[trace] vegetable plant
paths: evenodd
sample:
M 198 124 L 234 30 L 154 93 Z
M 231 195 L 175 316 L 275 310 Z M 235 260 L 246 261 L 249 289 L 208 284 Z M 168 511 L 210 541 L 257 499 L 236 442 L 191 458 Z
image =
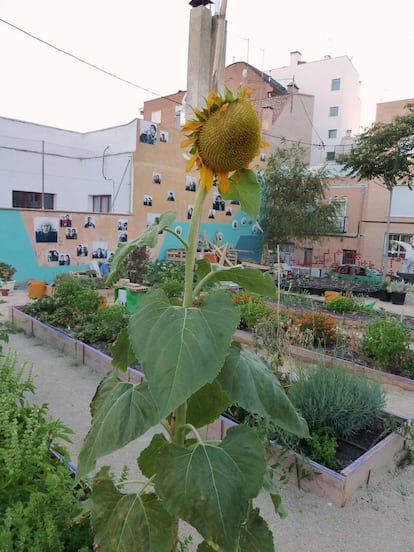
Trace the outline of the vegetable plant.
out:
M 263 489 L 270 493 L 276 513 L 280 512 L 281 499 L 266 462 L 266 450 L 253 428 L 241 425 L 230 428 L 222 441 L 203 440 L 200 428 L 213 421 L 231 405 L 236 404 L 301 437 L 308 437 L 307 424 L 297 412 L 266 362 L 254 352 L 245 350 L 231 338 L 240 322 L 240 309 L 228 295 L 211 291 L 211 285 L 231 280 L 249 292 L 275 299 L 275 287 L 271 278 L 254 269 L 237 267 L 213 271 L 208 259 L 197 260 L 196 255 L 202 210 L 216 174 L 220 193 L 226 199 L 237 199 L 245 213 L 255 220 L 259 216 L 260 188 L 254 172 L 245 168 L 260 146 L 260 138 L 249 144 L 249 158 L 234 151 L 233 137 L 242 131 L 257 132 L 261 125 L 248 105 L 245 92 L 235 97 L 228 92 L 223 99 L 212 92 L 204 109 L 196 112 L 196 119 L 187 123 L 184 129 L 189 132 L 192 158 L 187 170 L 195 163 L 200 172 L 200 186 L 197 192 L 187 240 L 173 232 L 175 213 L 170 211 L 162 214 L 142 235 L 118 247 L 113 259 L 110 277 L 115 278 L 124 258 L 137 247 L 155 247 L 160 233 L 172 233 L 186 250 L 183 302 L 178 305 L 160 288 L 144 296 L 113 347 L 113 371 L 101 381 L 91 405 L 92 423 L 78 458 L 77 478 L 94 477 L 89 505 L 96 546 L 102 552 L 147 550 L 170 552 L 178 548 L 178 520 L 184 520 L 196 529 L 202 541 L 197 550 L 249 551 L 274 552 L 273 535 L 253 500 Z M 138 463 L 144 478 L 135 491 L 124 492 L 110 479 L 108 465 L 95 472 L 97 459 L 122 447 L 155 427 L 157 428 L 149 446 L 138 455 Z M 139 361 L 146 379 L 138 385 L 118 379 L 115 369 L 124 370 L 135 360 Z M 197 134 L 208 121 L 214 121 L 207 134 L 214 142 L 208 161 L 203 159 Z M 231 132 L 215 134 L 217 126 L 224 125 L 229 112 Z

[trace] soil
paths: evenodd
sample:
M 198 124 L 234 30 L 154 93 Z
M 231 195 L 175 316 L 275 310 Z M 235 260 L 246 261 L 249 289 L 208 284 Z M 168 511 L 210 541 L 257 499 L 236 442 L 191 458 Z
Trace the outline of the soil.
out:
M 358 490 L 342 509 L 325 500 L 289 484 L 280 486 L 284 506 L 288 513 L 286 520 L 275 517 L 273 505 L 267 495 L 261 495 L 256 502 L 274 535 L 275 549 L 281 552 L 414 552 L 414 464 L 399 469 L 395 462 L 371 477 L 369 484 Z M 74 359 L 27 335 L 19 333 L 10 337 L 10 343 L 5 349 L 16 353 L 21 363 L 28 362 L 35 379 L 36 391 L 33 400 L 41 404 L 48 403 L 50 416 L 59 418 L 74 430 L 73 442 L 67 446 L 75 464 L 81 445 L 90 425 L 89 405 L 102 375 L 78 365 Z M 136 457 L 152 438 L 152 433 L 148 434 L 117 452 L 106 457 L 98 465 L 108 464 L 115 473 L 120 473 L 124 464 L 131 467 L 131 478 L 136 474 Z M 414 393 L 386 385 L 387 394 L 387 408 L 396 413 L 414 418 Z M 7 304 L 21 305 L 28 301 L 26 291 L 14 291 L 0 306 L 0 313 L 7 314 Z M 188 552 L 196 552 L 197 540 L 195 536 Z M 414 317 L 414 300 L 411 313 Z

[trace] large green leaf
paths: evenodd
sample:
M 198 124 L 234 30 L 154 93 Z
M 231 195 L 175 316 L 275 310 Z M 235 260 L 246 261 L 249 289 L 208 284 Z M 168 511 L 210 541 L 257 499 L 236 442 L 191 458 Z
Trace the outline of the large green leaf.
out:
M 239 310 L 228 296 L 207 296 L 199 308 L 192 307 L 188 308 L 171 305 L 163 290 L 157 290 L 143 297 L 136 311 L 131 317 L 129 323 L 129 331 L 130 341 L 141 364 L 152 395 L 160 411 L 162 418 L 166 416 L 205 384 L 213 381 L 222 367 L 233 334 L 239 321 Z
M 302 438 L 308 437 L 308 428 L 305 420 L 299 415 L 280 384 L 279 380 L 275 377 L 264 359 L 252 352 L 241 349 L 240 345 L 234 343 L 231 347 L 218 380 L 221 385 L 233 402 L 237 402 L 240 406 L 251 413 L 255 413 L 270 420 L 278 426 Z
M 160 449 L 167 444 L 168 441 L 164 435 L 159 433 L 154 435 L 150 443 L 141 453 L 138 459 L 138 465 L 142 473 L 149 479 L 155 474 L 155 461 Z
M 146 551 L 169 552 L 174 549 L 176 539 L 177 521 L 164 509 L 156 494 L 124 494 L 119 492 L 108 475 L 108 468 L 104 468 L 100 472 L 94 482 L 90 500 L 92 504 L 91 522 L 95 535 L 95 543 L 98 547 L 100 552 L 135 552 L 139 550 Z
M 136 356 L 130 344 L 128 332 L 127 328 L 123 328 L 119 334 L 115 342 L 109 346 L 110 351 L 112 356 L 112 365 L 116 368 L 122 371 L 126 371 L 129 366 L 136 360 Z
M 216 420 L 225 409 L 231 405 L 231 401 L 216 380 L 211 384 L 206 384 L 189 398 L 187 408 L 187 422 L 197 428 L 202 427 Z
M 120 381 L 114 376 L 106 381 L 95 398 L 95 400 L 99 406 L 94 412 L 91 427 L 85 439 L 78 459 L 77 474 L 78 480 L 92 471 L 96 464 L 96 459 L 121 448 L 130 442 L 142 435 L 150 428 L 157 424 L 161 419 L 159 412 L 150 394 L 147 381 L 137 385 Z M 101 401 L 101 392 L 103 396 Z
M 106 279 L 108 283 L 112 283 L 119 277 L 118 272 L 123 261 L 127 256 L 137 248 L 145 246 L 153 248 L 157 245 L 158 235 L 166 228 L 170 227 L 174 222 L 176 215 L 176 211 L 167 211 L 158 218 L 139 236 L 133 240 L 118 245 L 111 263 L 111 271 L 109 275 Z
M 246 515 L 251 493 L 255 489 L 257 494 L 263 483 L 263 474 L 259 478 L 255 472 L 258 465 L 260 474 L 263 461 L 263 448 L 253 430 L 244 426 L 230 428 L 221 444 L 217 446 L 199 442 L 189 449 L 172 444 L 162 448 L 156 461 L 156 472 L 155 485 L 157 493 L 164 499 L 166 508 L 174 515 L 179 516 L 193 525 L 208 542 L 212 542 L 226 550 L 235 550 L 239 537 L 240 529 Z M 246 457 L 240 465 L 240 456 L 232 453 L 238 447 L 242 448 Z
M 256 174 L 250 170 L 244 169 L 240 171 L 240 179 L 238 183 L 236 183 L 233 177 L 229 179 L 229 192 L 222 195 L 224 199 L 231 199 L 240 201 L 241 209 L 247 214 L 255 220 L 256 220 L 259 214 L 261 193 L 260 186 L 257 180 Z
M 220 270 L 215 270 L 209 277 L 209 282 L 232 281 L 238 284 L 247 291 L 257 293 L 272 298 L 276 298 L 277 293 L 275 283 L 269 274 L 264 274 L 255 268 L 243 267 L 235 267 L 230 269 Z
M 265 520 L 261 517 L 257 508 L 251 511 L 247 521 L 242 527 L 238 552 L 274 552 L 275 548 L 274 545 L 273 536 Z

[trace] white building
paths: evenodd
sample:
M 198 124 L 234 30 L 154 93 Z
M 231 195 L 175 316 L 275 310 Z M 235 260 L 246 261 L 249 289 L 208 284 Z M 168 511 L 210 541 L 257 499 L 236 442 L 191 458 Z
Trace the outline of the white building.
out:
M 33 209 L 44 209 L 99 213 L 109 213 L 113 212 L 129 214 L 132 212 L 133 173 L 133 154 L 136 150 L 137 120 L 121 126 L 85 133 L 81 133 L 0 117 L 0 208 Z
M 344 138 L 358 134 L 360 130 L 361 103 L 360 96 L 360 83 L 359 76 L 349 57 L 343 56 L 332 58 L 328 56 L 321 60 L 309 62 L 302 61 L 300 51 L 293 51 L 290 55 L 290 64 L 284 67 L 272 69 L 268 72 L 275 80 L 286 86 L 293 84 L 304 94 L 310 94 L 315 97 L 313 119 L 311 165 L 319 165 L 335 160 L 335 154 L 340 153 L 342 149 L 341 143 Z

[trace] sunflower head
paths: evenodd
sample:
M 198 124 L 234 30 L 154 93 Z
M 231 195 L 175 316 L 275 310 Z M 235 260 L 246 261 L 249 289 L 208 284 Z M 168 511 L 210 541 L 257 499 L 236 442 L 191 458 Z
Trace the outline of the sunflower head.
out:
M 217 95 L 214 91 L 210 91 L 205 109 L 194 111 L 195 119 L 189 120 L 183 127 L 183 132 L 188 132 L 187 139 L 182 142 L 182 147 L 191 146 L 190 152 L 192 156 L 186 167 L 187 172 L 195 166 L 200 170 L 200 183 L 207 191 L 212 187 L 214 176 L 217 177 L 220 193 L 226 193 L 229 188 L 228 181 L 229 173 L 234 172 L 247 167 L 259 151 L 260 147 L 268 144 L 261 141 L 260 123 L 257 115 L 249 99 L 250 91 L 244 86 L 235 97 L 229 90 L 224 97 Z

